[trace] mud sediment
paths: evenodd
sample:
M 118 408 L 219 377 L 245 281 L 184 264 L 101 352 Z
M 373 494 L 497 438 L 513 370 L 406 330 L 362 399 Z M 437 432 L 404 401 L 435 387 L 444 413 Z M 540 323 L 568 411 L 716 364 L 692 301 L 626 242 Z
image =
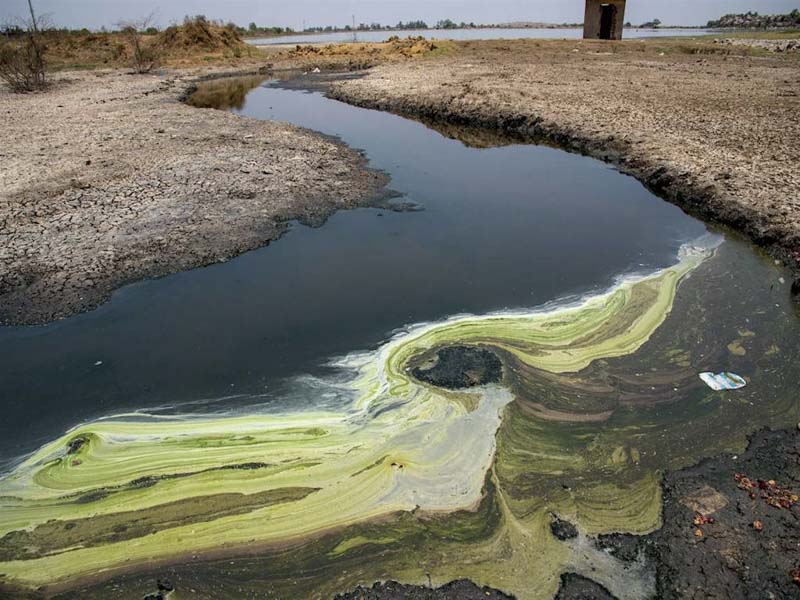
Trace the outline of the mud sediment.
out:
M 457 580 L 437 588 L 402 584 L 392 581 L 375 584 L 371 587 L 359 587 L 351 592 L 335 596 L 335 600 L 513 600 L 513 597 L 488 587 L 480 587 L 468 580 Z
M 794 580 L 800 565 L 800 503 L 777 507 L 776 494 L 765 485 L 772 482 L 796 495 L 800 490 L 800 431 L 774 431 L 764 430 L 752 435 L 747 451 L 740 455 L 724 455 L 702 461 L 698 465 L 667 475 L 664 484 L 664 527 L 650 536 L 648 552 L 657 569 L 657 596 L 664 599 L 704 597 L 709 598 L 791 598 L 800 596 L 800 581 Z M 755 484 L 755 490 L 748 490 L 737 476 L 744 475 Z
M 624 562 L 647 561 L 656 571 L 656 597 L 665 600 L 702 597 L 720 599 L 795 598 L 800 591 L 800 504 L 790 499 L 800 490 L 800 431 L 782 431 L 762 430 L 752 435 L 747 450 L 740 455 L 726 454 L 704 460 L 694 466 L 666 474 L 663 485 L 663 527 L 652 534 L 643 537 L 621 534 L 601 535 L 595 544 Z

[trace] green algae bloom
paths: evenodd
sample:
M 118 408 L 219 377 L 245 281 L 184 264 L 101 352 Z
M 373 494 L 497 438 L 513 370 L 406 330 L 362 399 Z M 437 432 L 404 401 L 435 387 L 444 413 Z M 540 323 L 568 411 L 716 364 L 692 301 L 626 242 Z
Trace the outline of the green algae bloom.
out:
M 679 284 L 709 261 L 710 248 L 689 247 L 675 266 L 650 275 L 622 280 L 609 291 L 569 305 L 540 310 L 457 317 L 408 328 L 375 351 L 349 355 L 335 364 L 353 375 L 347 382 L 325 382 L 348 402 L 323 410 L 175 416 L 121 415 L 81 425 L 35 452 L 0 480 L 0 570 L 9 586 L 58 589 L 138 570 L 144 565 L 178 563 L 189 557 L 237 556 L 289 547 L 298 548 L 290 562 L 299 570 L 311 560 L 318 572 L 381 548 L 383 560 L 361 561 L 349 580 L 315 580 L 312 595 L 325 595 L 341 586 L 387 575 L 419 583 L 431 573 L 439 583 L 464 576 L 527 598 L 551 597 L 562 570 L 601 569 L 598 579 L 635 597 L 649 594 L 647 574 L 613 569 L 613 559 L 586 544 L 586 535 L 612 531 L 647 533 L 660 525 L 659 469 L 679 464 L 697 453 L 694 446 L 664 451 L 662 441 L 674 442 L 683 422 L 674 414 L 666 422 L 652 413 L 632 410 L 644 397 L 661 398 L 666 382 L 653 363 L 674 369 L 673 396 L 688 383 L 692 350 L 666 340 L 653 343 L 675 306 Z M 413 378 L 413 367 L 453 345 L 480 346 L 503 360 L 503 382 L 457 390 L 440 388 Z M 566 515 L 577 524 L 582 535 L 572 544 L 560 543 L 548 531 L 552 512 Z M 695 444 L 714 449 L 730 447 L 731 438 L 711 437 Z M 683 400 L 712 414 L 699 400 L 700 389 L 694 386 Z M 400 551 L 411 544 L 419 550 L 415 561 Z M 742 337 L 742 344 L 757 342 L 758 335 Z M 308 406 L 325 405 L 310 396 Z M 792 409 L 776 404 L 775 414 Z

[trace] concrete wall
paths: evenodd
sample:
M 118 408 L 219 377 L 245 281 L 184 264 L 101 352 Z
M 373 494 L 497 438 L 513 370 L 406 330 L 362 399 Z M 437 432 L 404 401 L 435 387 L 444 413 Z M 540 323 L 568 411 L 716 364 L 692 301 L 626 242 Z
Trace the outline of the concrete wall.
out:
M 622 38 L 626 0 L 587 0 L 584 21 L 584 39 L 601 39 L 603 8 L 604 5 L 609 5 L 616 8 L 616 13 L 610 25 L 610 29 L 608 39 L 613 39 L 618 40 Z

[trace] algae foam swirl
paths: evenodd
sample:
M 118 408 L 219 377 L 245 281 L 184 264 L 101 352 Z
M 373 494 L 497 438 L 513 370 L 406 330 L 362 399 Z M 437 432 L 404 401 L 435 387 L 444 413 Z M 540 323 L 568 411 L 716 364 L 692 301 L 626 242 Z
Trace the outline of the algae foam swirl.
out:
M 354 375 L 345 383 L 327 383 L 350 398 L 344 409 L 202 416 L 120 416 L 83 424 L 38 450 L 0 480 L 0 571 L 7 582 L 21 587 L 66 586 L 85 578 L 107 575 L 153 561 L 170 562 L 200 551 L 236 554 L 240 549 L 293 543 L 393 514 L 420 511 L 436 515 L 476 509 L 485 497 L 485 485 L 496 455 L 496 437 L 505 407 L 514 399 L 513 389 L 503 382 L 466 389 L 445 389 L 416 379 L 411 371 L 438 349 L 455 346 L 488 348 L 503 358 L 504 369 L 530 369 L 559 376 L 580 371 L 594 362 L 635 353 L 653 334 L 671 311 L 679 282 L 712 253 L 708 244 L 683 247 L 677 265 L 650 275 L 627 278 L 608 291 L 573 304 L 532 311 L 457 317 L 407 328 L 375 351 L 349 355 L 335 364 Z

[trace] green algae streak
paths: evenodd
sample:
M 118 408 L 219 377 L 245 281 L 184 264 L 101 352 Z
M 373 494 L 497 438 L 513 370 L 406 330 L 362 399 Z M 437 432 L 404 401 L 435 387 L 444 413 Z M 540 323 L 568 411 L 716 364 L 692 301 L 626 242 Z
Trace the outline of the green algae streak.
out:
M 321 597 L 355 584 L 390 577 L 422 584 L 430 574 L 435 584 L 464 576 L 526 598 L 552 597 L 564 569 L 594 573 L 595 578 L 633 598 L 650 593 L 648 575 L 614 567 L 612 558 L 586 543 L 586 535 L 612 531 L 648 532 L 660 525 L 659 469 L 680 466 L 695 456 L 736 446 L 749 420 L 748 407 L 724 405 L 698 383 L 695 367 L 708 368 L 729 342 L 709 337 L 707 319 L 691 285 L 678 309 L 689 327 L 662 327 L 676 304 L 679 282 L 706 265 L 710 250 L 695 248 L 683 252 L 679 264 L 649 276 L 623 281 L 607 292 L 573 305 L 538 311 L 459 317 L 409 328 L 375 351 L 347 356 L 337 364 L 355 374 L 348 383 L 329 383 L 350 399 L 344 406 L 328 410 L 200 416 L 118 416 L 82 425 L 36 452 L 0 481 L 0 570 L 7 586 L 64 589 L 84 581 L 138 570 L 154 562 L 177 564 L 187 557 L 265 555 L 274 580 L 269 589 L 279 596 Z M 480 345 L 500 355 L 505 369 L 502 384 L 452 392 L 422 383 L 411 377 L 412 367 L 442 346 Z M 788 327 L 785 338 L 765 335 L 755 322 L 756 335 L 740 336 L 744 322 L 728 327 L 749 351 L 738 360 L 764 354 L 766 370 L 780 370 L 787 346 L 796 337 Z M 778 387 L 771 405 L 760 407 L 759 422 L 783 422 L 796 407 Z M 548 531 L 552 511 L 576 522 L 582 535 L 575 542 L 560 543 Z M 197 588 L 215 578 L 196 560 L 191 567 Z M 645 403 L 670 402 L 678 411 L 638 410 Z M 727 279 L 719 294 L 751 301 L 753 294 L 730 295 L 725 286 L 747 284 Z M 709 435 L 708 419 L 717 419 L 726 435 Z M 317 574 L 298 583 L 295 573 L 307 570 Z M 310 396 L 308 406 L 324 405 Z
M 349 357 L 342 362 L 359 373 L 350 385 L 353 402 L 343 411 L 245 415 L 225 417 L 121 418 L 88 423 L 40 449 L 1 481 L 2 570 L 8 579 L 26 586 L 50 584 L 152 560 L 178 558 L 184 554 L 261 544 L 285 543 L 402 511 L 451 512 L 478 506 L 495 454 L 495 435 L 500 425 L 502 410 L 514 396 L 500 385 L 455 393 L 424 385 L 409 376 L 409 361 L 429 349 L 453 343 L 486 345 L 508 353 L 527 365 L 553 373 L 576 372 L 596 360 L 632 353 L 648 339 L 670 311 L 680 279 L 703 260 L 706 252 L 687 253 L 676 266 L 645 278 L 623 282 L 609 292 L 584 301 L 580 305 L 543 312 L 466 317 L 415 327 L 374 352 Z M 638 508 L 636 530 L 646 530 L 657 525 L 657 511 Z M 133 521 L 149 517 L 153 523 L 139 535 L 126 529 L 121 514 Z M 357 538 L 336 547 L 339 554 L 366 543 L 386 543 L 384 538 L 371 542 Z M 612 513 L 616 489 L 604 492 L 600 511 Z M 542 530 L 542 518 L 539 514 L 520 530 Z M 588 523 L 596 511 L 588 504 L 583 506 Z M 170 519 L 153 519 L 152 514 L 177 513 Z

